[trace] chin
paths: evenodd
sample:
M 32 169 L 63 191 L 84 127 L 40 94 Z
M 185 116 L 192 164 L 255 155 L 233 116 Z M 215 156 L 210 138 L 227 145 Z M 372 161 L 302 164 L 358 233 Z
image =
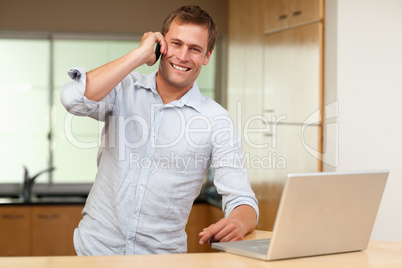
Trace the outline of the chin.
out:
M 191 88 L 194 83 L 194 80 L 188 79 L 184 79 L 181 77 L 170 77 L 169 82 L 172 86 L 183 88 L 183 87 L 187 87 Z
M 193 83 L 182 82 L 174 81 L 170 81 L 170 85 L 171 85 L 178 88 L 184 88 L 188 87 L 189 90 L 193 85 L 194 81 Z

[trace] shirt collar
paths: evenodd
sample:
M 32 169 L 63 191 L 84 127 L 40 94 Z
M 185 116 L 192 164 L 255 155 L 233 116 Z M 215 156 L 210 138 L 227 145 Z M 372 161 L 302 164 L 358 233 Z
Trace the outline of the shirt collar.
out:
M 172 102 L 165 105 L 168 107 L 182 107 L 185 105 L 191 107 L 200 113 L 202 110 L 202 99 L 203 97 L 199 90 L 198 86 L 195 81 L 192 87 L 181 99 Z M 151 90 L 154 94 L 158 95 L 156 88 L 156 75 L 158 71 L 156 71 L 149 75 L 142 75 L 140 79 L 139 79 L 134 83 L 144 88 Z

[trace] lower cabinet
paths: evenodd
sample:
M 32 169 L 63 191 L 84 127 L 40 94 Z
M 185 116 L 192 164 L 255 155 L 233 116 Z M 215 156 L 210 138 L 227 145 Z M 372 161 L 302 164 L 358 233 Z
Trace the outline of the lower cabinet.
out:
M 0 207 L 0 256 L 57 256 L 76 255 L 73 244 L 73 235 L 74 231 L 82 217 L 81 213 L 83 209 L 83 205 L 5 205 Z M 207 244 L 200 247 L 198 234 L 206 227 L 220 220 L 224 216 L 222 210 L 209 204 L 194 204 L 190 214 L 186 230 L 188 237 L 188 252 L 190 253 L 215 251 Z
M 31 255 L 31 240 L 30 236 L 31 234 L 30 215 L 31 215 L 29 206 L 1 206 L 0 209 L 0 256 L 27 256 Z
M 199 245 L 199 238 L 198 234 L 205 228 L 214 223 L 215 223 L 224 217 L 224 215 L 221 209 L 208 204 L 200 203 L 198 204 L 194 204 L 191 211 L 186 228 L 187 235 L 188 237 L 187 241 L 188 253 L 192 253 L 211 252 L 215 251 L 207 244 L 203 245 Z
M 81 212 L 84 205 L 33 205 L 25 206 L 21 205 L 11 206 L 0 206 L 0 256 L 55 256 L 76 255 L 73 244 L 73 233 L 81 218 Z
M 33 256 L 38 256 L 51 255 L 55 256 L 62 255 L 76 255 L 73 243 L 73 235 L 74 231 L 82 217 L 80 212 L 83 210 L 83 206 L 32 206 L 32 215 L 31 222 L 32 226 L 31 243 L 31 252 Z

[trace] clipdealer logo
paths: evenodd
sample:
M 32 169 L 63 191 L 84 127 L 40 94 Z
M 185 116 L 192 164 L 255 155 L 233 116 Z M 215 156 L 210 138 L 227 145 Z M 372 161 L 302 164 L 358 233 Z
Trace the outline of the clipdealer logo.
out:
M 172 148 L 184 139 L 191 148 L 207 148 L 210 144 L 199 144 L 195 141 L 191 139 L 191 133 L 202 133 L 211 135 L 211 139 L 215 140 L 218 134 L 226 133 L 229 138 L 229 140 L 238 134 L 233 122 L 229 116 L 219 115 L 212 119 L 214 121 L 224 120 L 227 127 L 212 133 L 212 126 L 213 122 L 208 118 L 202 115 L 196 116 L 186 120 L 181 110 L 177 108 L 173 108 L 177 114 L 180 122 L 180 128 L 179 135 L 169 143 L 165 144 L 155 144 L 150 135 L 154 121 L 149 123 L 143 118 L 137 115 L 133 115 L 129 117 L 119 116 L 109 116 L 109 128 L 117 127 L 119 137 L 109 137 L 109 141 L 104 140 L 100 141 L 100 138 L 87 141 L 81 140 L 73 132 L 73 121 L 76 116 L 67 112 L 64 123 L 65 129 L 65 137 L 73 146 L 83 149 L 91 149 L 99 147 L 114 147 L 118 146 L 119 155 L 119 159 L 123 161 L 127 157 L 125 153 L 128 148 L 135 149 L 145 145 L 150 139 L 152 148 Z M 315 111 L 304 121 L 301 130 L 301 143 L 304 149 L 315 158 L 331 166 L 336 167 L 339 163 L 338 140 L 339 123 L 337 123 L 339 100 L 329 104 L 324 107 L 325 125 L 324 124 L 325 142 L 322 153 L 310 146 L 307 141 L 306 130 L 311 126 L 317 125 L 322 120 L 320 110 Z M 274 149 L 278 147 L 278 125 L 282 123 L 286 124 L 286 115 L 273 116 L 269 119 L 262 115 L 257 115 L 251 116 L 245 120 L 244 125 L 242 121 L 242 104 L 239 100 L 237 107 L 237 124 L 240 128 L 240 132 L 245 142 L 250 148 L 257 149 L 263 149 L 265 153 L 268 147 Z M 272 150 L 259 157 L 250 155 L 247 151 L 242 161 L 242 166 L 253 168 L 272 168 L 282 169 L 286 168 L 286 157 L 277 153 Z M 136 142 L 129 142 L 125 135 L 128 125 L 134 122 L 140 125 L 142 130 Z M 206 126 L 200 129 L 194 128 L 192 124 L 197 121 L 203 121 Z M 257 121 L 263 121 L 264 128 L 252 128 L 252 124 Z M 261 134 L 266 136 L 262 143 L 260 138 L 255 140 L 253 134 Z M 153 105 L 151 112 L 151 117 L 153 121 L 155 108 L 160 108 L 160 105 Z M 98 134 L 103 126 L 103 122 L 98 122 Z M 182 159 L 181 162 L 185 166 L 189 166 L 188 160 Z M 139 155 L 135 155 L 135 160 L 140 162 Z M 221 146 L 223 145 L 215 142 L 214 146 Z M 167 162 L 161 160 L 156 164 Z M 118 145 L 115 144 L 118 139 Z M 150 162 L 144 160 L 144 163 Z
M 303 146 L 306 150 L 308 152 L 319 160 L 328 165 L 333 167 L 337 167 L 339 163 L 339 143 L 338 139 L 339 135 L 339 123 L 337 119 L 339 115 L 339 102 L 338 100 L 324 106 L 324 110 L 325 124 L 323 125 L 325 138 L 323 139 L 325 142 L 323 145 L 323 153 L 322 153 L 311 147 L 307 143 L 305 137 L 305 132 L 308 127 L 319 122 L 324 121 L 321 117 L 320 109 L 311 114 L 304 122 L 302 128 L 302 142 Z

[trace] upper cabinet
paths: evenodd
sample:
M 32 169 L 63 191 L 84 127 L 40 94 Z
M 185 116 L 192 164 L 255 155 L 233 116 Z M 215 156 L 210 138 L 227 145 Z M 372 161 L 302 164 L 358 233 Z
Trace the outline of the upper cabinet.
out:
M 323 18 L 324 9 L 322 0 L 264 0 L 264 33 L 267 33 L 302 24 L 319 21 Z
M 321 107 L 322 87 L 322 33 L 323 31 L 321 22 L 311 24 L 269 34 L 264 37 L 264 114 L 269 120 L 274 116 L 277 118 L 282 118 L 282 123 L 302 123 L 309 118 L 309 116 L 319 111 Z
M 264 73 L 263 78 L 263 113 L 269 119 L 273 117 L 282 119 L 281 123 L 303 124 L 307 121 L 315 120 L 314 124 L 320 124 L 319 119 L 322 112 L 323 84 L 323 41 L 324 37 L 323 20 L 323 0 L 264 0 L 263 18 L 265 25 L 263 48 Z

